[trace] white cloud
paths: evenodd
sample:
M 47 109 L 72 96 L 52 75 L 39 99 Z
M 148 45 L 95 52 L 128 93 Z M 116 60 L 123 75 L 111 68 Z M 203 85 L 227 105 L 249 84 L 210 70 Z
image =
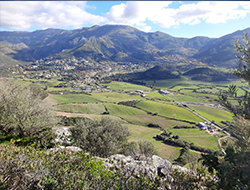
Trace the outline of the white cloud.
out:
M 166 2 L 162 1 L 158 2 L 152 1 L 137 1 L 139 2 L 134 1 L 130 1 L 126 3 L 127 4 L 121 3 L 122 4 L 112 6 L 110 10 L 110 11 L 104 16 L 110 20 L 110 23 L 115 23 L 131 25 L 136 27 L 145 31 L 148 31 L 150 26 L 147 26 L 145 23 L 146 19 L 152 21 L 156 23 L 158 18 L 157 15 L 166 7 L 173 2 L 168 1 Z M 162 22 L 158 22 L 159 25 Z
M 177 13 L 175 17 L 178 22 L 188 24 L 193 22 L 193 20 L 203 20 L 208 23 L 225 23 L 229 20 L 234 19 L 245 17 L 248 12 L 249 14 L 250 10 L 248 9 L 240 9 L 240 2 L 235 1 L 234 3 L 233 1 L 227 2 L 223 1 L 215 2 L 216 1 L 210 2 L 206 1 L 204 2 L 200 2 L 196 4 L 188 4 L 182 5 L 178 10 L 177 8 Z
M 217 23 L 224 23 L 228 21 L 233 19 L 244 18 L 248 12 L 250 14 L 250 2 L 228 1 L 230 2 L 220 1 L 210 1 L 198 2 L 187 4 L 183 4 L 178 8 L 171 8 L 167 7 L 173 2 L 167 1 L 168 2 L 158 1 L 130 1 L 125 4 L 124 3 L 113 6 L 110 10 L 105 16 L 110 20 L 109 23 L 116 23 L 132 25 L 132 26 L 140 28 L 145 28 L 149 29 L 149 26 L 146 25 L 146 21 L 150 21 L 159 26 L 164 28 L 168 28 L 182 24 L 186 24 L 193 25 L 201 23 L 203 21 L 214 24 Z
M 3 2 L 3 0 L 0 4 L 0 25 L 2 28 L 6 28 L 22 30 L 26 30 L 35 25 L 42 28 L 57 27 L 80 27 L 86 24 L 98 24 L 106 21 L 105 18 L 97 15 L 93 15 L 85 11 L 86 6 L 87 8 L 86 2 L 81 1 L 79 2 L 70 2 L 62 1 L 64 2 L 56 1 L 27 1 L 29 2 L 21 1 L 7 1 Z
M 250 2 L 231 1 L 227 2 L 223 1 L 207 1 L 190 3 L 185 2 L 183 5 L 180 1 L 180 6 L 176 8 L 170 7 L 171 1 L 129 1 L 125 3 L 118 3 L 111 7 L 109 11 L 104 16 L 94 15 L 87 12 L 86 9 L 89 8 L 93 9 L 96 7 L 88 7 L 87 2 L 79 1 L 0 1 L 0 27 L 5 28 L 22 30 L 26 30 L 32 27 L 49 28 L 49 27 L 68 28 L 70 27 L 77 28 L 88 25 L 103 24 L 124 24 L 132 26 L 145 31 L 149 31 L 153 28 L 149 23 L 153 23 L 163 28 L 168 28 L 177 26 L 181 24 L 195 25 L 204 22 L 215 24 L 216 23 L 225 23 L 229 20 L 243 18 L 250 13 Z

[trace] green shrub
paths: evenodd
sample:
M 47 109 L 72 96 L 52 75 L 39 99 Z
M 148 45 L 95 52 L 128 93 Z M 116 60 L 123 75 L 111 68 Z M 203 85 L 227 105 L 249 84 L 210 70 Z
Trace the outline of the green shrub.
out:
M 126 126 L 122 126 L 119 122 L 106 117 L 102 117 L 101 121 L 83 120 L 79 122 L 72 128 L 70 130 L 72 134 L 73 143 L 77 146 L 96 156 L 105 157 L 109 156 L 113 154 L 118 153 L 123 144 L 127 142 L 127 138 L 130 134 Z
M 15 135 L 22 137 L 29 137 L 31 141 L 40 142 L 44 146 L 46 146 L 46 143 L 51 140 L 52 135 L 48 135 L 52 132 L 51 129 L 52 127 L 57 125 L 58 121 L 56 117 L 52 112 L 49 106 L 44 103 L 41 98 L 38 92 L 33 92 L 29 87 L 25 87 L 18 83 L 11 80 L 2 80 L 0 83 L 0 131 L 4 136 Z
M 139 176 L 132 176 L 134 175 L 127 176 L 118 169 L 115 171 L 111 171 L 104 167 L 103 161 L 94 159 L 89 155 L 83 152 L 74 152 L 64 149 L 56 151 L 42 150 L 37 150 L 31 147 L 19 147 L 0 144 L 0 189 L 38 189 L 55 190 L 68 189 L 72 190 L 87 189 L 110 189 L 114 190 L 122 189 L 126 190 L 133 189 L 156 189 L 161 185 L 158 180 L 151 180 L 143 174 Z

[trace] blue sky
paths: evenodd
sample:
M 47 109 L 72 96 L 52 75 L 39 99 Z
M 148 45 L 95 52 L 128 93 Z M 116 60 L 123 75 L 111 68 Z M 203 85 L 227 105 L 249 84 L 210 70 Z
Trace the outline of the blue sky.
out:
M 129 25 L 145 32 L 151 32 L 160 31 L 176 37 L 186 37 L 190 38 L 196 36 L 219 37 L 237 30 L 242 30 L 250 26 L 250 1 L 85 1 L 0 1 L 0 31 L 31 31 L 49 28 L 74 29 L 85 27 L 90 27 L 94 25 L 116 24 Z

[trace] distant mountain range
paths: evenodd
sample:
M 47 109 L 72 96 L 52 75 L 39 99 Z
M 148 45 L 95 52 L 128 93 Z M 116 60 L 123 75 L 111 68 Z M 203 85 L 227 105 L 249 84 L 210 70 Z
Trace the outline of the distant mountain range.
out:
M 242 39 L 243 34 L 250 33 L 250 28 L 232 33 L 218 38 L 199 37 L 189 38 L 177 38 L 162 32 L 146 33 L 129 26 L 119 25 L 106 25 L 102 26 L 97 26 L 89 27 L 73 30 L 49 29 L 43 30 L 39 30 L 32 32 L 0 32 L 0 66 L 10 66 L 18 63 L 18 61 L 25 62 L 29 62 L 48 57 L 62 58 L 79 57 L 94 61 L 131 62 L 141 63 L 146 62 L 177 63 L 179 59 L 195 59 L 209 65 L 226 66 L 230 67 L 236 63 L 234 43 L 235 39 Z

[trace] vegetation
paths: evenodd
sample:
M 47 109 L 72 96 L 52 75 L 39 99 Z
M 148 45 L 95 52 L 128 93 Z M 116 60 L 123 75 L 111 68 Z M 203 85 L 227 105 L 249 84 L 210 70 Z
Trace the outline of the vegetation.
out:
M 223 81 L 225 81 L 229 79 L 235 77 L 230 73 L 226 73 L 209 68 L 201 68 L 203 67 L 199 68 L 192 69 L 188 71 L 183 74 L 185 76 L 192 76 L 191 78 L 192 80 L 196 80 L 208 82 Z
M 125 81 L 137 84 L 145 85 L 145 83 L 137 80 L 156 80 L 169 79 L 173 79 L 181 77 L 177 74 L 175 74 L 170 70 L 169 69 L 158 66 L 156 66 L 144 72 L 131 73 L 123 74 L 118 74 L 110 76 L 104 78 L 104 80 L 110 81 Z
M 178 135 L 174 136 L 169 134 L 167 134 L 164 132 L 159 135 L 156 136 L 157 139 L 163 141 L 163 143 L 170 145 L 186 148 L 190 148 L 190 149 L 205 153 L 209 153 L 210 154 L 215 152 L 218 155 L 222 155 L 222 153 L 218 151 L 215 151 L 212 149 L 207 148 L 194 145 L 194 143 L 187 141 L 181 140 Z
M 150 180 L 147 176 L 139 175 L 141 176 L 126 176 L 118 170 L 114 171 L 107 170 L 101 160 L 96 160 L 91 156 L 81 151 L 75 152 L 63 149 L 57 151 L 37 150 L 31 147 L 17 147 L 13 145 L 9 146 L 0 144 L 0 189 L 59 189 L 71 189 L 75 190 L 80 189 L 138 189 L 156 189 L 160 184 L 157 180 L 155 181 Z
M 228 112 L 228 111 L 217 108 L 208 107 L 196 106 L 190 106 L 188 107 L 194 110 L 198 113 L 206 118 L 211 121 L 213 121 L 217 123 L 220 123 L 222 121 L 232 121 L 232 113 Z
M 18 83 L 11 80 L 2 80 L 0 83 L 0 131 L 4 136 L 15 135 L 19 137 L 28 137 L 31 142 L 35 142 L 34 141 L 42 143 L 43 146 L 47 146 L 51 139 L 52 138 L 50 134 L 53 126 L 57 125 L 58 121 L 54 115 L 50 107 L 44 104 L 38 91 L 32 91 L 29 87 L 25 87 Z
M 187 181 L 184 174 L 174 176 L 171 183 L 176 189 L 197 188 L 200 182 L 209 189 L 249 189 L 249 156 L 250 96 L 248 91 L 250 82 L 250 66 L 249 39 L 245 36 L 245 46 L 237 42 L 236 47 L 239 53 L 238 58 L 240 62 L 233 74 L 249 82 L 239 81 L 231 81 L 233 75 L 222 73 L 215 69 L 205 68 L 203 64 L 192 58 L 189 51 L 180 45 L 185 50 L 170 58 L 166 49 L 166 35 L 159 33 L 150 36 L 144 33 L 133 47 L 119 46 L 119 52 L 113 52 L 113 46 L 107 50 L 103 45 L 111 47 L 109 42 L 102 40 L 101 44 L 95 35 L 91 37 L 92 41 L 77 45 L 75 49 L 64 50 L 65 56 L 60 53 L 60 45 L 69 43 L 64 41 L 57 44 L 57 49 L 41 50 L 44 55 L 58 53 L 58 58 L 51 57 L 43 58 L 31 64 L 8 69 L 8 75 L 12 75 L 18 81 L 22 81 L 22 85 L 11 80 L 1 79 L 0 86 L 0 189 L 133 189 L 156 189 L 159 185 L 158 180 L 152 181 L 148 178 L 137 176 L 126 177 L 115 167 L 109 171 L 100 161 L 82 152 L 74 153 L 70 150 L 60 150 L 54 151 L 45 149 L 55 146 L 55 136 L 51 128 L 57 125 L 60 118 L 59 125 L 66 126 L 71 130 L 73 136 L 68 136 L 74 144 L 93 155 L 107 157 L 112 154 L 121 153 L 132 156 L 136 160 L 146 160 L 157 152 L 163 157 L 178 164 L 187 166 L 193 154 L 204 153 L 200 159 L 212 175 L 216 174 L 218 180 L 211 180 L 209 185 L 203 182 L 207 180 L 202 173 L 200 180 L 197 176 Z M 228 125 L 225 129 L 237 139 L 235 144 L 225 143 L 221 138 L 226 155 L 219 151 L 218 138 L 192 126 L 202 120 L 185 108 L 187 106 L 217 124 Z M 25 52 L 19 44 L 15 45 L 8 44 L 8 48 L 12 46 L 13 50 L 19 49 L 16 53 L 16 58 L 26 60 L 38 59 L 40 52 L 35 50 L 35 46 Z M 191 39 L 197 58 L 203 59 L 206 55 L 198 50 L 207 42 L 200 44 L 197 37 L 198 44 L 194 45 Z M 215 108 L 207 107 L 205 103 L 219 103 L 228 108 L 232 113 Z M 60 35 L 61 31 L 41 31 L 46 37 L 48 33 L 55 39 Z M 141 44 L 152 44 L 147 47 L 154 47 L 154 51 L 141 52 Z M 109 28 L 114 26 L 106 26 L 103 35 L 110 34 L 110 41 L 116 38 Z M 56 114 L 65 116 L 57 118 L 51 113 L 52 109 L 43 103 L 47 102 L 54 106 Z M 136 36 L 138 32 L 123 26 L 124 32 Z M 163 96 L 156 91 L 161 89 L 169 89 L 170 94 Z M 213 55 L 221 64 L 217 48 L 213 47 Z M 152 91 L 143 95 L 139 92 L 128 92 L 137 90 Z M 33 40 L 26 38 L 31 44 L 38 43 L 36 35 Z M 222 58 L 232 62 L 232 55 L 228 54 Z M 133 40 L 122 36 L 121 43 Z M 110 56 L 119 63 L 107 61 Z M 215 63 L 212 57 L 205 60 L 211 63 Z M 93 29 L 97 34 L 101 27 L 97 27 Z M 70 55 L 71 59 L 60 59 L 60 55 L 65 58 Z M 202 50 L 211 49 L 212 43 Z M 183 107 L 178 102 L 188 102 Z M 178 46 L 180 40 L 170 46 Z M 88 29 L 83 29 L 83 33 L 89 33 Z M 40 39 L 39 43 L 46 44 L 44 40 Z M 225 91 L 230 82 L 229 92 Z M 137 53 L 129 55 L 130 50 Z M 137 59 L 138 63 L 129 63 Z M 2 49 L 7 44 L 0 44 Z M 240 89 L 236 88 L 235 84 L 240 85 Z M 64 36 L 69 35 L 64 30 Z M 18 39 L 23 40 L 17 36 L 14 41 Z M 0 70 L 1 76 L 5 72 Z M 235 119 L 231 123 L 233 114 Z M 118 26 L 113 27 L 120 31 Z M 218 43 L 215 39 L 213 45 Z M 116 81 L 129 81 L 129 83 Z M 72 32 L 77 35 L 77 30 Z M 161 39 L 159 44 L 156 39 Z M 184 59 L 186 55 L 190 57 Z
M 156 150 L 155 149 L 153 144 L 147 141 L 143 141 L 135 142 L 133 141 L 126 144 L 122 147 L 122 153 L 126 155 L 132 156 L 135 160 L 146 160 L 151 158 L 152 156 L 157 154 Z
M 139 107 L 146 110 L 146 111 L 154 113 L 158 113 L 159 115 L 171 118 L 173 118 L 173 114 L 176 114 L 176 118 L 174 119 L 186 120 L 192 122 L 198 122 L 203 121 L 195 115 L 183 108 L 169 103 L 156 102 L 152 101 L 142 101 L 137 104 L 137 107 Z
M 145 86 L 138 85 L 124 82 L 118 82 L 114 81 L 110 83 L 101 84 L 107 86 L 110 86 L 110 90 L 121 91 L 129 91 L 144 90 L 150 90 L 150 88 Z
M 101 121 L 95 121 L 83 120 L 77 123 L 74 127 L 70 128 L 70 130 L 72 134 L 73 141 L 75 145 L 92 154 L 98 156 L 103 157 L 107 157 L 118 152 L 121 148 L 123 144 L 127 142 L 127 138 L 130 134 L 127 127 L 120 125 L 118 122 L 106 117 L 102 117 Z
M 250 96 L 247 92 L 245 96 L 237 98 L 237 93 L 237 89 L 235 85 L 231 85 L 229 88 L 230 95 L 238 99 L 238 104 L 233 104 L 229 101 L 227 96 L 223 95 L 220 96 L 220 100 L 222 104 L 226 107 L 235 115 L 235 119 L 233 125 L 237 126 L 241 133 L 237 142 L 233 146 L 226 149 L 226 155 L 221 159 L 214 154 L 210 155 L 202 155 L 202 158 L 200 159 L 204 165 L 208 166 L 208 170 L 211 174 L 215 172 L 219 179 L 218 183 L 216 185 L 218 189 L 249 189 L 250 185 L 249 179 L 250 177 L 250 127 L 250 106 Z M 235 75 L 246 80 L 250 85 L 250 41 L 246 34 L 243 38 L 245 42 L 245 46 L 241 45 L 236 42 L 236 48 L 239 53 L 238 58 L 240 62 L 239 63 L 236 70 L 234 72 Z

